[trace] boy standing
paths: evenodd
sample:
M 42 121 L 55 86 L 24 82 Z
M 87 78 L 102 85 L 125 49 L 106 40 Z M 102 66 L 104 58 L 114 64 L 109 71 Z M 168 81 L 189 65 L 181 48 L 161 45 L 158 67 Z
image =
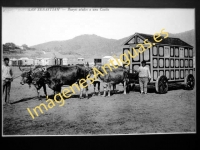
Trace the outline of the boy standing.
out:
M 150 79 L 151 81 L 151 75 L 149 69 L 146 65 L 146 61 L 142 60 L 144 61 L 141 62 L 142 66 L 140 66 L 138 70 L 139 74 L 139 82 L 141 94 L 147 94 L 147 85 L 149 81 Z
M 9 65 L 9 58 L 4 58 L 4 65 L 2 65 L 2 73 L 3 89 L 3 94 L 5 99 L 5 103 L 8 105 L 10 105 L 10 95 L 11 83 L 13 80 L 13 73 L 11 67 Z

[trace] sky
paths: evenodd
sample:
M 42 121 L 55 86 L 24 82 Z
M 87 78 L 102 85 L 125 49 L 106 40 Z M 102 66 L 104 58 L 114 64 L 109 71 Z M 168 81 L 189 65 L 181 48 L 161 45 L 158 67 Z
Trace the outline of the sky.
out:
M 18 45 L 26 44 L 29 46 L 31 46 L 47 42 L 52 41 L 68 40 L 80 35 L 85 34 L 95 34 L 99 36 L 111 39 L 120 39 L 132 35 L 136 32 L 150 34 L 154 34 L 161 31 L 161 29 L 165 29 L 166 32 L 175 33 L 183 32 L 188 30 L 195 29 L 195 9 L 161 9 L 133 8 L 97 8 L 98 11 L 94 11 L 93 8 L 85 7 L 85 11 L 78 10 L 81 8 L 61 8 L 57 11 L 38 10 L 38 8 L 15 8 L 3 7 L 2 10 L 2 43 L 12 42 Z

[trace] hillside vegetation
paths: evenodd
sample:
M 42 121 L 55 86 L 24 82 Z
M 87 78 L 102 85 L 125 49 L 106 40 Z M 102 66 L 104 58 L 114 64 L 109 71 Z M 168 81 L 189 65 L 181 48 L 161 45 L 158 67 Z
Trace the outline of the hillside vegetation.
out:
M 89 60 L 93 60 L 95 58 L 101 58 L 106 55 L 120 55 L 122 52 L 123 46 L 122 46 L 124 42 L 134 34 L 133 32 L 133 34 L 127 37 L 118 40 L 114 39 L 109 39 L 95 35 L 89 35 L 87 34 L 81 35 L 69 40 L 59 41 L 51 41 L 46 43 L 42 43 L 37 45 L 31 46 L 29 47 L 35 49 L 34 51 L 29 50 L 29 51 L 24 52 L 21 54 L 14 54 L 14 56 L 21 57 L 19 56 L 30 57 L 35 57 L 40 56 L 42 51 L 51 52 L 55 51 L 61 53 L 62 55 L 78 57 L 83 57 Z M 174 37 L 179 38 L 191 45 L 195 47 L 193 48 L 196 49 L 195 46 L 195 32 L 194 30 L 190 30 L 185 32 L 175 34 L 169 33 L 169 37 Z M 194 50 L 194 54 L 195 56 L 195 52 Z

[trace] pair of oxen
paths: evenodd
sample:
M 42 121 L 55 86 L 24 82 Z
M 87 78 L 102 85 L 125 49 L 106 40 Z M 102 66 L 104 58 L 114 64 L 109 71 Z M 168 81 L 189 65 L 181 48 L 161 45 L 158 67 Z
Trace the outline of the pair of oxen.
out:
M 78 65 L 70 66 L 61 66 L 55 65 L 48 67 L 38 66 L 32 69 L 28 70 L 21 69 L 20 65 L 19 68 L 22 72 L 21 77 L 22 77 L 21 82 L 20 82 L 23 86 L 26 82 L 29 86 L 34 85 L 37 90 L 38 98 L 40 101 L 41 99 L 39 91 L 43 86 L 43 88 L 44 92 L 47 97 L 46 86 L 47 83 L 48 87 L 54 91 L 54 94 L 61 92 L 61 89 L 63 85 L 71 85 L 78 82 L 81 79 L 87 79 L 85 78 L 89 75 L 87 74 L 93 74 L 93 72 L 92 68 L 85 66 Z M 116 87 L 116 84 L 122 83 L 124 87 L 124 94 L 126 94 L 127 86 L 132 81 L 130 80 L 134 81 L 138 79 L 138 74 L 139 73 L 135 72 L 131 74 L 131 79 L 130 78 L 130 74 L 128 70 L 124 67 L 118 67 L 117 69 L 113 69 L 112 72 L 109 68 L 105 68 L 107 72 L 108 73 L 103 76 L 99 75 L 98 78 L 105 83 L 104 86 L 104 92 L 103 96 L 106 96 L 106 92 L 108 87 L 108 96 L 110 96 L 111 86 L 112 84 L 113 86 L 113 91 Z M 80 98 L 83 98 L 83 89 L 81 89 L 80 92 Z M 104 70 L 100 67 L 97 69 L 102 73 L 104 73 Z M 86 87 L 86 96 L 88 99 L 88 90 Z M 95 85 L 94 87 L 94 94 L 95 92 Z

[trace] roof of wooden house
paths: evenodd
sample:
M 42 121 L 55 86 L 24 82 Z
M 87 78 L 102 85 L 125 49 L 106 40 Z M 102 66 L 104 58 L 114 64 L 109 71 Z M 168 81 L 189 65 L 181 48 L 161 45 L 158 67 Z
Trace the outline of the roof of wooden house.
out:
M 174 38 L 170 37 L 164 38 L 162 35 L 161 38 L 162 36 L 162 41 L 157 43 L 161 44 L 165 44 L 174 45 L 181 46 L 194 47 L 190 45 L 182 40 L 178 38 Z M 144 41 L 144 39 L 148 39 L 148 41 L 152 43 L 156 43 L 154 40 L 153 36 L 155 35 L 146 34 L 142 33 L 136 33 L 130 37 L 123 45 L 130 45 L 128 44 L 130 40 L 131 41 L 135 35 L 137 35 L 143 39 Z

